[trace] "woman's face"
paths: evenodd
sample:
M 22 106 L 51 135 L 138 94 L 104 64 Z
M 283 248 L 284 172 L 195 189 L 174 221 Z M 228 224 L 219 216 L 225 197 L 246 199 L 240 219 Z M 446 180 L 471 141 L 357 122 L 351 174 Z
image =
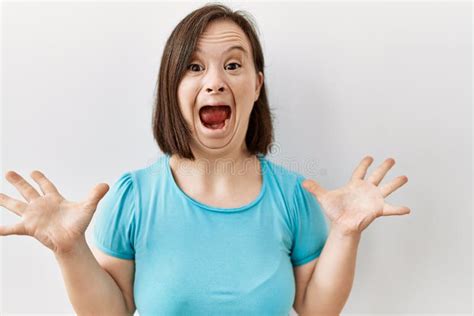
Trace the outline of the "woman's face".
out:
M 193 139 L 190 145 L 194 153 L 198 152 L 202 155 L 216 154 L 221 155 L 236 153 L 236 151 L 246 150 L 245 140 L 250 114 L 255 102 L 258 98 L 263 81 L 263 72 L 256 73 L 252 57 L 252 47 L 245 34 L 238 25 L 231 21 L 215 20 L 209 24 L 198 40 L 197 47 L 186 72 L 178 87 L 178 100 L 181 111 L 193 134 Z M 206 126 L 201 119 L 200 110 L 206 105 L 214 105 L 220 103 L 230 106 L 230 115 L 224 127 L 215 129 Z M 243 49 L 231 48 L 235 46 Z

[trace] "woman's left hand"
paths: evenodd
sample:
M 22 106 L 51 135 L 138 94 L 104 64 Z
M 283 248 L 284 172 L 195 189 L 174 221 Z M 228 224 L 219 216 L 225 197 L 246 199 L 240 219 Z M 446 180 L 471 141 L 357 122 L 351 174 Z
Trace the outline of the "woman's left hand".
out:
M 346 235 L 358 235 L 374 220 L 378 217 L 394 215 L 404 215 L 410 213 L 410 208 L 403 206 L 394 206 L 385 202 L 383 199 L 406 183 L 409 179 L 405 176 L 400 176 L 388 183 L 380 187 L 378 185 L 391 167 L 395 164 L 395 160 L 391 158 L 386 159 L 370 176 L 367 181 L 364 178 L 368 168 L 374 160 L 371 156 L 366 156 L 360 163 L 353 173 L 351 178 L 347 184 L 337 189 L 328 191 L 313 180 L 307 178 L 303 182 L 303 187 L 315 196 L 326 214 L 331 221 L 331 226 L 336 226 Z

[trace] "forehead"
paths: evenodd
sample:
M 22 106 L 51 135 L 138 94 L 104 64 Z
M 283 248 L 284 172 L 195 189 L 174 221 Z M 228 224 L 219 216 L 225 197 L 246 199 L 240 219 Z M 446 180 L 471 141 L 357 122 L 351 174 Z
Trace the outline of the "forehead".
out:
M 219 20 L 210 22 L 198 39 L 197 45 L 195 51 L 197 53 L 203 53 L 212 50 L 218 50 L 224 53 L 232 51 L 239 51 L 248 56 L 251 49 L 251 46 L 246 35 L 238 25 L 231 21 L 223 20 Z

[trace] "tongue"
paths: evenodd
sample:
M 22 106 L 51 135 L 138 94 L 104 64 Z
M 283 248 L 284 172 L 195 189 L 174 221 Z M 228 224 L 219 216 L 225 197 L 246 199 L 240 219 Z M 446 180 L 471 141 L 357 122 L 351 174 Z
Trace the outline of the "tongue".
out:
M 227 106 L 204 106 L 200 111 L 200 117 L 203 123 L 210 125 L 222 123 L 227 119 L 229 107 Z

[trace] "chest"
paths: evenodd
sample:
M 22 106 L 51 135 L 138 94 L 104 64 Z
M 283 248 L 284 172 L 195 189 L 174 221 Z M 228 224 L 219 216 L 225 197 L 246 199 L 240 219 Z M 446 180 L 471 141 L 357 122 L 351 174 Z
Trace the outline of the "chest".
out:
M 149 246 L 136 254 L 135 298 L 138 310 L 146 315 L 288 315 L 294 300 L 295 290 L 293 271 L 289 255 L 291 245 L 290 236 L 285 233 L 285 223 L 271 211 L 273 206 L 262 200 L 263 208 L 231 213 L 204 212 L 193 207 L 182 206 L 162 213 L 152 229 L 145 230 L 154 233 L 149 237 Z
M 174 176 L 177 178 L 176 181 L 183 192 L 198 202 L 214 207 L 225 208 L 237 208 L 248 204 L 257 199 L 262 189 L 263 181 L 258 177 L 249 177 L 243 181 L 238 182 L 234 185 L 230 186 L 209 186 L 196 184 L 192 181 L 185 180 L 178 176 Z
M 194 199 L 204 204 L 209 205 L 214 207 L 227 208 L 237 208 L 248 204 L 255 200 L 259 196 L 261 188 L 261 184 L 257 182 L 258 183 L 250 183 L 239 188 L 233 188 L 229 190 L 213 192 L 205 189 L 206 188 L 201 189 L 201 190 L 193 188 L 184 188 L 184 192 Z

